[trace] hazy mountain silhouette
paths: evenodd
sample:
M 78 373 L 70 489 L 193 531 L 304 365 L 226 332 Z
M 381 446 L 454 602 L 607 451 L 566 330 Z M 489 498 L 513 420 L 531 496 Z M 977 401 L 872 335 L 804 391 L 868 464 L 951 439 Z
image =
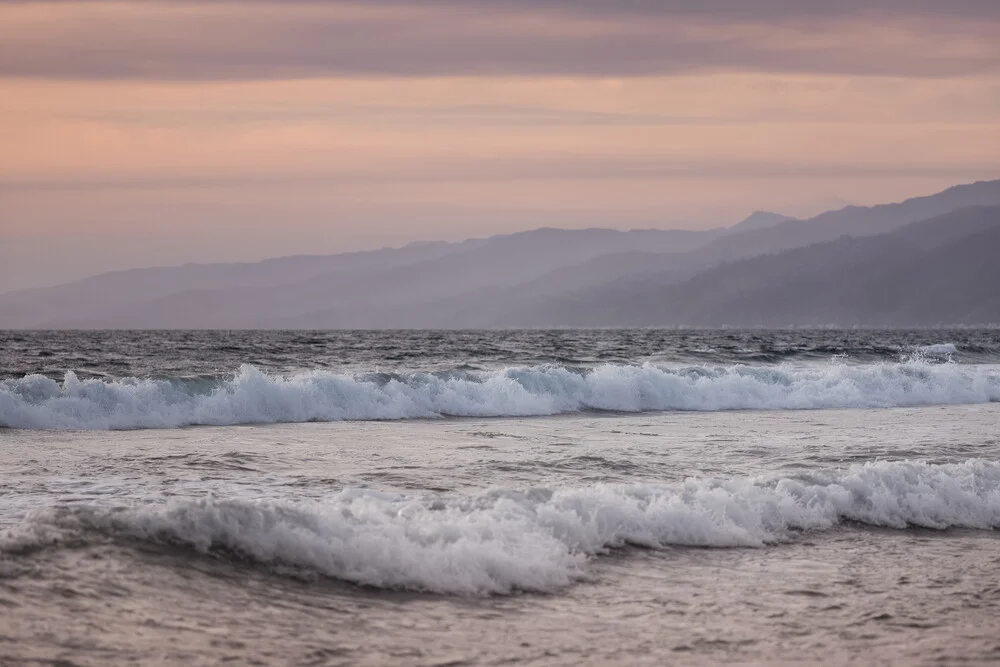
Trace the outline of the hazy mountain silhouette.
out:
M 966 208 L 873 237 L 847 237 L 792 250 L 724 264 L 679 284 L 663 287 L 639 281 L 536 304 L 532 310 L 506 316 L 520 325 L 540 326 L 556 322 L 564 326 L 757 326 L 766 327 L 839 325 L 900 326 L 926 326 L 963 323 L 972 324 L 1000 323 L 1000 225 L 1000 206 Z
M 26 328 L 243 328 L 291 325 L 284 320 L 312 317 L 310 313 L 353 312 L 350 325 L 336 317 L 315 319 L 325 326 L 368 326 L 365 322 L 384 322 L 383 311 L 391 313 L 423 301 L 439 300 L 486 288 L 510 287 L 562 268 L 584 263 L 603 254 L 627 253 L 639 250 L 688 252 L 726 233 L 723 228 L 702 231 L 674 230 L 635 230 L 626 232 L 604 229 L 565 230 L 543 229 L 457 243 L 416 244 L 402 248 L 339 255 L 290 257 L 249 264 L 198 265 L 113 272 L 66 285 L 0 295 L 0 326 Z
M 340 254 L 333 256 L 305 255 L 276 258 L 254 263 L 192 264 L 173 267 L 158 267 L 110 272 L 59 286 L 22 290 L 0 295 L 0 327 L 35 328 L 85 326 L 80 321 L 95 318 L 101 313 L 128 305 L 156 301 L 187 292 L 207 292 L 241 287 L 257 289 L 307 280 L 318 275 L 383 270 L 415 261 L 436 259 L 456 250 L 456 245 L 472 248 L 484 241 L 476 239 L 461 244 L 435 243 L 412 244 L 402 248 Z M 118 326 L 108 322 L 107 327 Z
M 719 263 L 848 235 L 862 236 L 890 230 L 959 206 L 986 203 L 1000 204 L 1000 180 L 954 187 L 936 195 L 868 208 L 852 207 L 826 213 L 809 220 L 782 219 L 776 214 L 753 215 L 688 252 L 658 253 L 654 252 L 606 253 L 578 265 L 557 268 L 536 279 L 527 278 L 513 287 L 495 285 L 466 290 L 451 297 L 429 298 L 381 308 L 375 303 L 318 310 L 294 318 L 270 321 L 269 326 L 287 327 L 465 327 L 617 325 L 614 308 L 644 293 L 653 295 Z M 562 309 L 567 300 L 586 303 L 593 313 L 567 312 Z
M 0 328 L 305 328 L 547 326 L 661 324 L 743 324 L 786 323 L 874 323 L 854 316 L 876 317 L 876 312 L 853 310 L 816 296 L 817 309 L 806 318 L 799 306 L 783 312 L 779 303 L 794 303 L 788 293 L 809 281 L 848 283 L 868 275 L 868 261 L 883 266 L 893 258 L 876 250 L 881 238 L 870 245 L 838 240 L 840 251 L 805 248 L 846 236 L 859 238 L 887 233 L 909 224 L 969 206 L 1000 205 L 1000 180 L 953 187 L 935 195 L 874 207 L 849 207 L 802 221 L 760 211 L 731 227 L 699 231 L 670 230 L 544 229 L 454 243 L 425 243 L 390 249 L 334 255 L 285 257 L 256 263 L 192 265 L 113 272 L 69 284 L 0 295 Z M 773 289 L 774 305 L 747 298 L 722 311 L 721 299 L 737 290 L 740 295 L 759 283 Z M 901 319 L 933 323 L 947 312 L 927 306 L 925 319 L 901 306 L 892 311 Z M 800 266 L 782 252 L 797 248 L 819 253 Z M 940 251 L 957 239 L 945 234 L 937 244 Z M 949 316 L 980 316 L 958 306 Z M 956 246 L 945 259 L 964 249 L 977 257 L 972 247 Z M 879 293 L 873 283 L 864 283 L 864 293 Z M 900 257 L 916 252 L 908 240 Z M 755 257 L 760 260 L 745 266 L 739 261 Z M 879 322 L 892 320 L 887 312 Z
M 794 220 L 794 218 L 787 216 L 775 213 L 763 211 L 756 211 L 742 221 L 730 227 L 730 231 L 748 231 L 769 228 L 781 223 Z
M 934 195 L 912 198 L 899 203 L 867 207 L 849 206 L 840 210 L 827 212 L 806 220 L 790 220 L 767 228 L 726 235 L 701 248 L 695 256 L 705 265 L 799 247 L 834 239 L 844 235 L 863 236 L 882 234 L 912 222 L 944 214 L 962 207 L 1000 205 L 1000 180 L 995 180 L 955 186 Z

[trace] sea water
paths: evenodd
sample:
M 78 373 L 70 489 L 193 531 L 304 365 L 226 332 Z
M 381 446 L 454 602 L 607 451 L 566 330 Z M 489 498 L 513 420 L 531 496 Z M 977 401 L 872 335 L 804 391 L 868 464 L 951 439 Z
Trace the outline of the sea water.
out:
M 446 664 L 991 663 L 1000 653 L 1000 331 L 633 331 L 416 332 L 0 332 L 0 664 Z

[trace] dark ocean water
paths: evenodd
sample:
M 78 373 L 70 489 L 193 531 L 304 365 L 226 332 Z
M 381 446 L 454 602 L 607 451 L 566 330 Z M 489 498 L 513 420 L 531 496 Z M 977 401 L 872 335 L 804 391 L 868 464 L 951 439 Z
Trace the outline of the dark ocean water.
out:
M 631 331 L 349 332 L 0 332 L 0 665 L 141 665 L 808 664 L 996 664 L 1000 651 L 1000 331 Z
M 400 331 L 130 331 L 44 332 L 0 331 L 0 378 L 19 378 L 35 372 L 59 379 L 69 369 L 84 377 L 222 377 L 249 363 L 265 371 L 285 374 L 318 369 L 340 372 L 478 370 L 547 364 L 587 367 L 606 363 L 767 364 L 796 361 L 825 361 L 838 356 L 854 363 L 895 361 L 942 344 L 955 345 L 954 360 L 971 363 L 1000 363 L 1000 329 L 863 330 L 730 331 L 634 329 L 625 330 Z

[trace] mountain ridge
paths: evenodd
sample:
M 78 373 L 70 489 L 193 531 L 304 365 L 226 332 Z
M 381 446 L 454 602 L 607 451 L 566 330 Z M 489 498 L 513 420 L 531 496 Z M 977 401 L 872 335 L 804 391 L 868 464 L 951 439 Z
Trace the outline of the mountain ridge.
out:
M 1000 206 L 964 208 L 881 235 L 862 237 L 849 236 L 783 252 L 725 263 L 681 283 L 664 288 L 633 287 L 612 298 L 583 295 L 541 305 L 535 312 L 520 315 L 519 326 L 542 326 L 545 318 L 556 318 L 573 326 L 691 326 L 702 327 L 743 326 L 781 328 L 789 326 L 931 326 L 941 324 L 1000 324 L 1000 299 L 994 286 L 1000 285 L 1000 264 L 992 259 L 1000 254 Z
M 759 210 L 733 226 L 699 230 L 640 229 L 624 231 L 602 228 L 571 230 L 548 227 L 457 242 L 421 242 L 393 248 L 328 255 L 298 255 L 245 263 L 194 264 L 110 272 L 55 287 L 29 289 L 0 295 L 0 328 L 378 328 L 499 327 L 536 322 L 549 326 L 572 324 L 580 318 L 538 317 L 547 306 L 561 313 L 568 303 L 590 304 L 594 321 L 615 325 L 608 317 L 626 303 L 648 298 L 653 308 L 656 293 L 674 293 L 675 287 L 730 263 L 807 247 L 844 237 L 861 238 L 886 234 L 915 222 L 973 206 L 1000 206 L 1000 180 L 954 186 L 936 194 L 870 207 L 849 206 L 802 220 Z

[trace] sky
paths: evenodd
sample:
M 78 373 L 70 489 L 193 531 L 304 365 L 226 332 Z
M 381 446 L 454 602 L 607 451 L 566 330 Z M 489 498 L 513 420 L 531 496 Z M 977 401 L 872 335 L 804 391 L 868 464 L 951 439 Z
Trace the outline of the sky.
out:
M 171 0 L 31 2 L 0 0 L 0 291 L 53 284 L 111 269 L 365 249 L 422 240 L 461 239 L 540 227 L 701 228 L 733 224 L 759 208 L 802 217 L 849 204 L 876 204 L 934 192 L 957 183 L 1000 178 L 1000 3 L 995 0 L 474 0 L 329 2 L 322 0 Z

